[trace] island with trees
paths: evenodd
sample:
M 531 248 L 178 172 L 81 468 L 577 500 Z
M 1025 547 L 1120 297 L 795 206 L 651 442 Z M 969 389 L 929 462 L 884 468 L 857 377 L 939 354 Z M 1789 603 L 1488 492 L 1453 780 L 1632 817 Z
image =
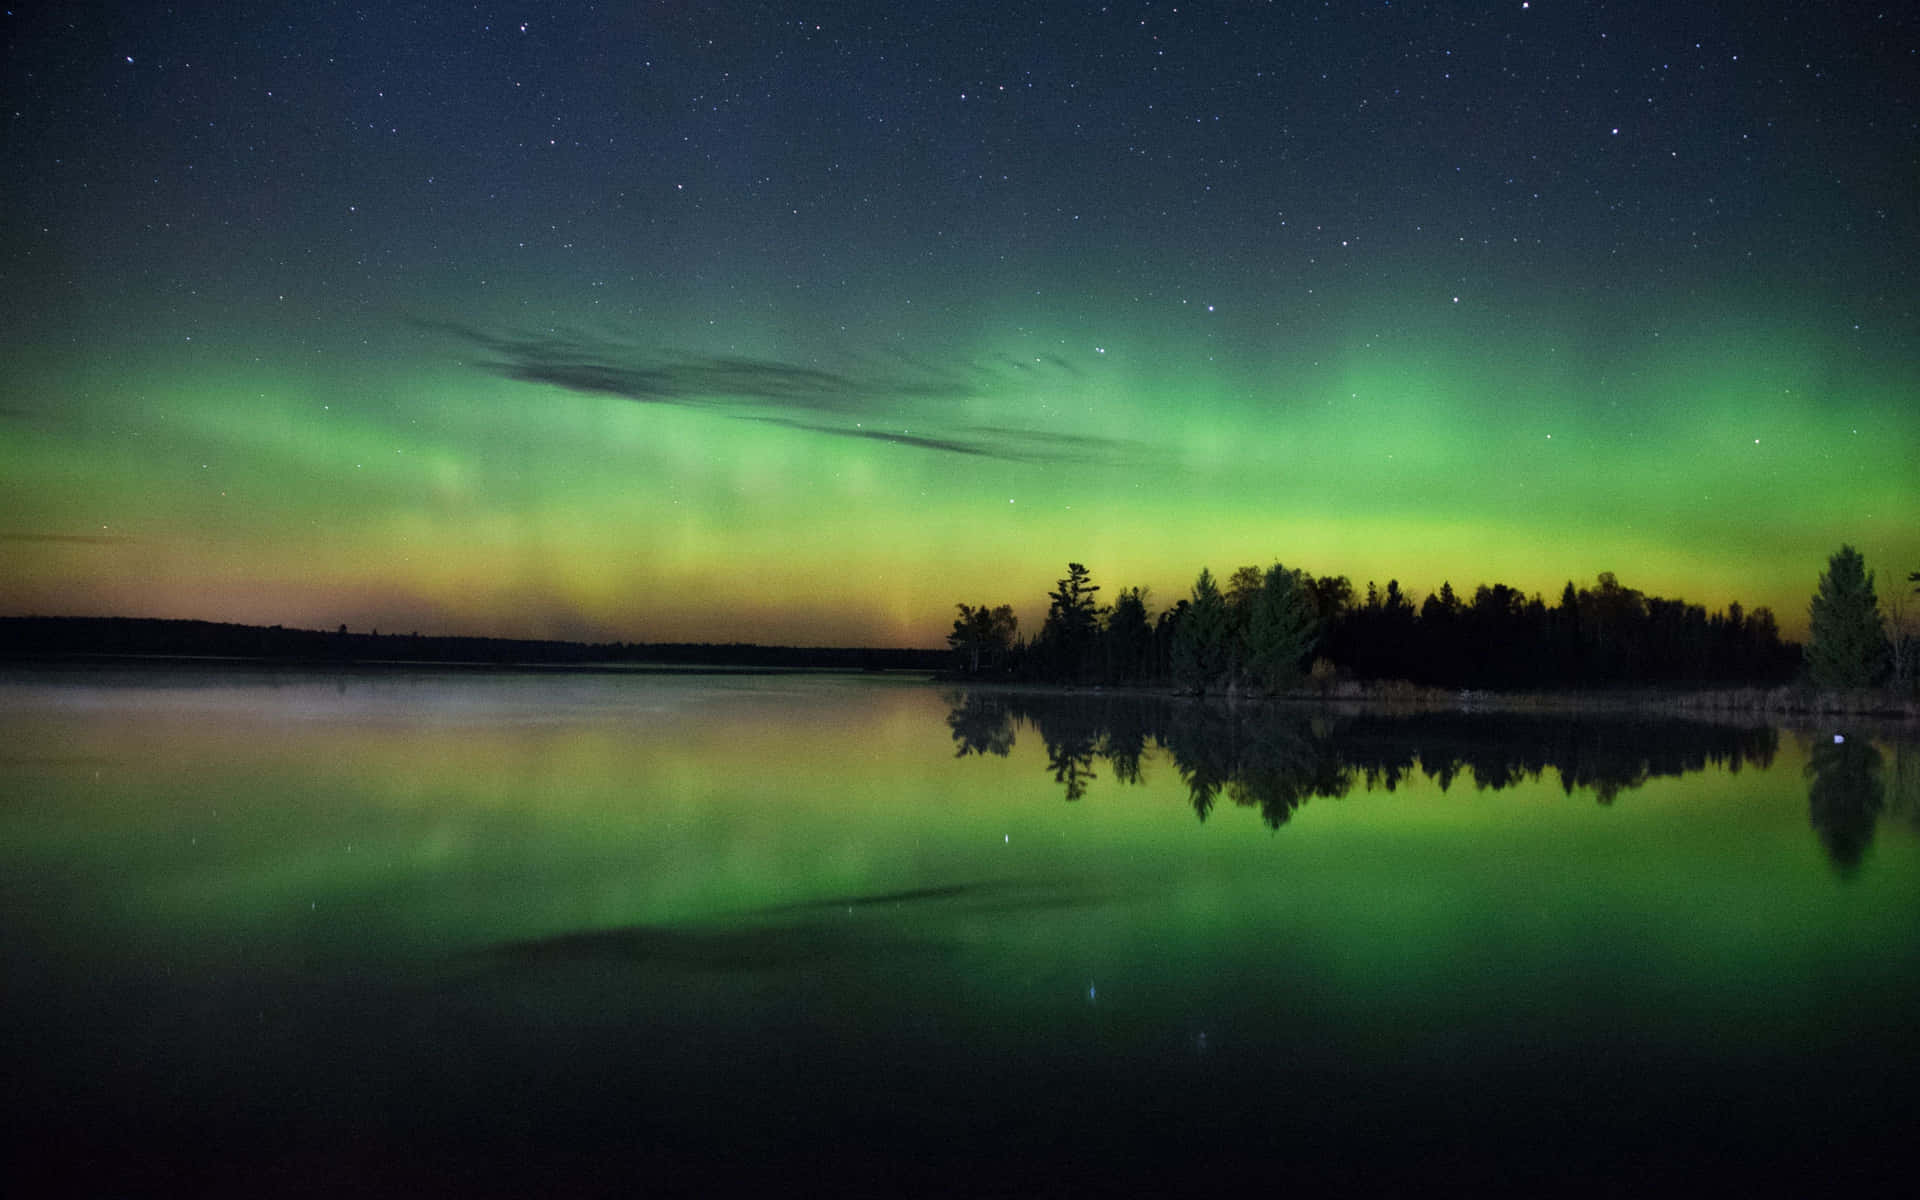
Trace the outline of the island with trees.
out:
M 1584 588 L 1568 580 L 1555 602 L 1500 583 L 1483 584 L 1464 596 L 1447 581 L 1417 604 L 1396 579 L 1358 591 L 1345 575 L 1320 576 L 1281 564 L 1239 567 L 1222 581 L 1202 567 L 1187 596 L 1155 613 L 1144 588 L 1121 588 L 1106 605 L 1088 567 L 1072 561 L 1051 592 L 1044 622 L 1032 638 L 1021 637 L 1012 605 L 961 604 L 949 638 L 956 673 L 969 678 L 1087 686 L 1140 686 L 1202 696 L 1351 696 L 1464 690 L 1539 693 L 1655 687 L 1669 692 L 1741 689 L 1760 707 L 1816 703 L 1882 706 L 1912 715 L 1917 640 L 1908 631 L 1906 597 L 1898 596 L 1883 610 L 1860 552 L 1845 545 L 1829 561 L 1810 604 L 1810 636 L 1804 647 L 1783 637 L 1773 612 L 1733 603 L 1721 610 L 1641 592 L 1606 571 Z

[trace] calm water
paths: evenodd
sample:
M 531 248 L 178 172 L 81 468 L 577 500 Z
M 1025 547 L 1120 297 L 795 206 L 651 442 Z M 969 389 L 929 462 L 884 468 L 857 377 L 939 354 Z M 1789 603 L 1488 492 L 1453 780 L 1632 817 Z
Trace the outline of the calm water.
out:
M 24 672 L 0 675 L 0 1029 L 13 1169 L 92 1190 L 655 1191 L 738 1175 L 790 1189 L 1085 1191 L 1162 1182 L 1224 1187 L 1234 1177 L 1448 1189 L 1532 1180 L 1627 1185 L 1680 1173 L 1764 1185 L 1871 1183 L 1906 1160 L 1920 1104 L 1920 751 L 1865 732 L 1481 717 L 1256 719 L 1138 701 L 968 694 L 901 680 L 823 677 Z

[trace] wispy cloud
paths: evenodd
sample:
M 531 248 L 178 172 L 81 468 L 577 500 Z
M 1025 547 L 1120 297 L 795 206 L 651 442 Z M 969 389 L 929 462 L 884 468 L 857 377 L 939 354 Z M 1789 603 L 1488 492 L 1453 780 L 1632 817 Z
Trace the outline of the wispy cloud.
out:
M 1050 461 L 1073 461 L 1094 462 L 1107 460 L 1127 451 L 1140 449 L 1140 444 L 1131 440 L 1100 436 L 993 426 L 975 425 L 966 428 L 973 434 L 986 439 L 996 439 L 1010 445 L 1016 444 L 1024 446 Z
M 752 419 L 765 423 L 833 436 L 879 441 L 962 455 L 990 457 L 1003 457 L 984 444 L 969 442 L 963 439 L 918 435 L 905 430 L 894 432 L 885 430 L 829 425 L 776 416 L 759 416 Z
M 475 366 L 499 377 L 585 394 L 612 396 L 640 403 L 701 409 L 826 436 L 877 441 L 933 452 L 1023 462 L 1106 462 L 1132 458 L 1139 447 L 1127 440 L 996 425 L 949 426 L 940 417 L 958 404 L 990 401 L 1001 387 L 1029 392 L 1051 380 L 1072 381 L 1080 372 L 1060 356 L 1045 355 L 1029 360 L 1007 359 L 999 366 L 941 370 L 903 358 L 831 368 L 749 357 L 650 352 L 613 339 L 561 333 L 537 335 L 493 331 L 454 322 L 420 320 L 414 324 L 477 347 L 486 355 Z

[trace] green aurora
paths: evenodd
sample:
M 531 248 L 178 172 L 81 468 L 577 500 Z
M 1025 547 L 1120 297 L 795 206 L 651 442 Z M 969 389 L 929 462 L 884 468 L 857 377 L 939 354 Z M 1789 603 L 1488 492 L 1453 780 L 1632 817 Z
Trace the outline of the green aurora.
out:
M 1850 541 L 1890 587 L 1920 565 L 1920 465 L 1910 98 L 1900 98 L 1849 14 L 1820 32 L 1663 12 L 1570 93 L 1561 117 L 1527 117 L 1526 87 L 1557 85 L 1551 53 L 1602 42 L 1559 8 L 1495 23 L 1539 52 L 1463 97 L 1372 49 L 1388 20 L 1410 56 L 1492 63 L 1496 50 L 1405 13 L 1223 34 L 1169 21 L 1153 35 L 1197 66 L 1120 69 L 1126 29 L 1006 30 L 1008 54 L 1059 52 L 1058 76 L 1029 68 L 1020 104 L 878 75 L 858 99 L 834 86 L 906 43 L 963 83 L 988 50 L 880 18 L 831 44 L 801 38 L 799 71 L 773 34 L 681 16 L 606 29 L 568 10 L 506 34 L 436 17 L 385 49 L 377 28 L 334 34 L 327 66 L 269 29 L 14 24 L 17 95 L 0 250 L 0 611 L 597 639 L 938 645 L 957 601 L 1015 604 L 1029 632 L 1068 559 L 1171 605 L 1201 569 L 1274 562 L 1424 592 L 1496 581 L 1547 595 L 1610 570 L 1629 586 L 1706 605 L 1768 605 L 1794 637 L 1826 555 Z M 1665 64 L 1692 72 L 1622 128 L 1600 99 Z M 1353 68 L 1353 92 L 1274 82 L 1267 65 L 1331 56 Z M 568 49 L 608 37 L 633 60 L 584 75 Z M 1843 92 L 1787 72 L 1799 50 L 1851 81 Z M 881 131 L 890 102 L 917 116 L 910 153 Z M 1176 101 L 1220 123 L 1197 134 L 1157 115 Z M 1369 116 L 1419 82 L 1426 115 Z M 759 81 L 718 107 L 702 88 L 720 76 Z M 432 56 L 438 34 L 479 47 L 460 59 Z M 321 18 L 294 4 L 285 37 Z
M 927 360 L 982 380 L 965 399 L 971 427 L 1046 423 L 1064 434 L 1094 429 L 1118 445 L 1104 461 L 1008 462 L 501 379 L 463 365 L 446 339 L 402 327 L 379 352 L 298 364 L 257 337 L 41 352 L 8 383 L 0 455 L 10 533 L 0 608 L 11 612 L 150 615 L 330 627 L 625 639 L 924 645 L 939 641 L 956 598 L 1016 603 L 1031 626 L 1041 594 L 1068 558 L 1088 562 L 1104 584 L 1144 584 L 1169 604 L 1199 570 L 1275 560 L 1423 590 L 1498 581 L 1553 596 L 1561 582 L 1612 569 L 1633 586 L 1710 605 L 1769 605 L 1797 633 L 1823 556 L 1849 538 L 1886 574 L 1920 561 L 1920 420 L 1902 403 L 1907 364 L 1858 353 L 1858 335 L 1819 335 L 1764 317 L 1683 320 L 1598 347 L 1573 315 L 1547 322 L 1462 301 L 1420 318 L 1406 302 L 1379 301 L 1364 333 L 1329 331 L 1306 349 L 1276 336 L 1271 356 L 1205 354 L 1205 328 L 1097 340 L 1083 333 L 926 348 Z M 1028 359 L 1066 364 L 1035 384 L 999 364 Z

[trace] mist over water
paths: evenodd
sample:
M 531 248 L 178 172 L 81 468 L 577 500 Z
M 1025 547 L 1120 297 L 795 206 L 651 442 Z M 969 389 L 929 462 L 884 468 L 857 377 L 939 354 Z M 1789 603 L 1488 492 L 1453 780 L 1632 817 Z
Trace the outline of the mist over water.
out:
M 955 691 L 888 677 L 206 672 L 12 672 L 0 679 L 0 997 L 13 1155 L 89 1189 L 148 1180 L 225 1192 L 286 1183 L 397 1192 L 452 1181 L 466 1191 L 693 1181 L 809 1167 L 837 1185 L 1089 1187 L 1276 1159 L 1300 1179 L 1629 1180 L 1678 1171 L 1766 1181 L 1836 1163 L 1867 1176 L 1898 1141 L 1919 1058 L 1910 1007 L 1920 988 L 1920 754 L 1886 734 L 1587 718 L 1236 712 L 1140 698 Z

